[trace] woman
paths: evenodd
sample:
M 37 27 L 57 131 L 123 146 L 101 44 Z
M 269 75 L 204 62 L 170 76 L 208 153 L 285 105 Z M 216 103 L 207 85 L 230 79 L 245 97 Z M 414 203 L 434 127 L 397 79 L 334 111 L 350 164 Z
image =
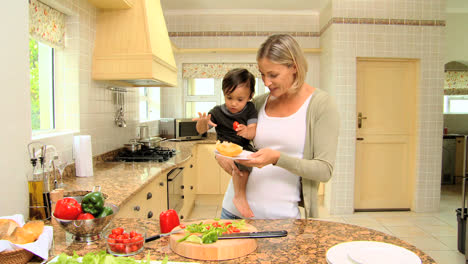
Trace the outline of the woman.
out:
M 327 93 L 304 82 L 307 69 L 307 62 L 299 45 L 290 35 L 280 34 L 270 36 L 261 46 L 257 54 L 257 62 L 264 83 L 270 92 L 256 97 L 252 99 L 258 112 L 257 132 L 253 142 L 258 151 L 250 155 L 250 160 L 236 161 L 240 164 L 253 168 L 248 180 L 246 192 L 248 202 L 256 218 L 261 219 L 300 218 L 299 204 L 304 205 L 306 217 L 317 217 L 317 193 L 319 182 L 326 182 L 331 178 L 336 153 L 339 121 L 336 105 Z M 232 180 L 225 194 L 221 218 L 236 219 L 241 215 L 232 202 L 234 193 Z M 231 159 L 217 155 L 216 159 L 222 168 L 232 175 L 241 173 Z

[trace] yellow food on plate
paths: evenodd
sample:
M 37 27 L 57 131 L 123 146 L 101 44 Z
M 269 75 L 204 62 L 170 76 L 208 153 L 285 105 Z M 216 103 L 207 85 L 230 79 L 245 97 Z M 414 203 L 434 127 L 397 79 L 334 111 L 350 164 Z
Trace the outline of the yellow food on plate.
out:
M 217 141 L 216 146 L 216 150 L 221 154 L 225 156 L 232 157 L 237 156 L 242 153 L 243 149 L 241 146 L 234 143 L 229 142 L 225 141 L 221 143 L 220 141 Z

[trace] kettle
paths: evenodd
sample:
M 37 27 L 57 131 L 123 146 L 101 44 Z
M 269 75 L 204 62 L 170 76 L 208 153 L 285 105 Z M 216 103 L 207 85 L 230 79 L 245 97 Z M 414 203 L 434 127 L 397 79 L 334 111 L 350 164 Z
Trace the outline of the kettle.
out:
M 147 125 L 141 125 L 143 126 L 139 126 L 139 139 L 141 140 L 150 138 L 149 137 L 149 130 Z

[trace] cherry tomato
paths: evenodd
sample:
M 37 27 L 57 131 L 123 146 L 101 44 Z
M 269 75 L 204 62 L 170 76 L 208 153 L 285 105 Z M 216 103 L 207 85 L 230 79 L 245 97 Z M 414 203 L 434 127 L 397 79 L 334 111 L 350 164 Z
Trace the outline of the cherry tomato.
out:
M 124 244 L 116 244 L 114 245 L 115 251 L 116 252 L 121 253 L 125 253 L 125 248 L 126 248 Z
M 95 218 L 92 214 L 88 213 L 82 213 L 78 215 L 77 220 L 84 220 L 93 219 Z
M 119 227 L 111 230 L 112 234 L 118 235 L 122 235 L 124 231 L 125 230 L 121 227 Z
M 233 129 L 236 130 L 238 128 L 239 124 L 239 122 L 235 121 L 233 123 Z

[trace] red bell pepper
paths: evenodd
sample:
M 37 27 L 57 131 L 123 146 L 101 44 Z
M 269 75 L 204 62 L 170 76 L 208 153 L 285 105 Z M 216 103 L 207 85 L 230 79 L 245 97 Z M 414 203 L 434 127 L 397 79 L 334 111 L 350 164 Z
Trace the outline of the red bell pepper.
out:
M 54 213 L 54 216 L 60 219 L 71 220 L 76 220 L 79 214 L 83 212 L 81 206 L 78 202 L 78 201 L 72 198 L 66 197 L 68 198 L 64 198 L 57 201 Z
M 160 216 L 159 217 L 160 229 L 161 233 L 169 233 L 174 227 L 179 226 L 180 222 L 179 223 L 179 218 L 176 211 L 172 209 L 169 209 L 169 210 L 161 212 Z

